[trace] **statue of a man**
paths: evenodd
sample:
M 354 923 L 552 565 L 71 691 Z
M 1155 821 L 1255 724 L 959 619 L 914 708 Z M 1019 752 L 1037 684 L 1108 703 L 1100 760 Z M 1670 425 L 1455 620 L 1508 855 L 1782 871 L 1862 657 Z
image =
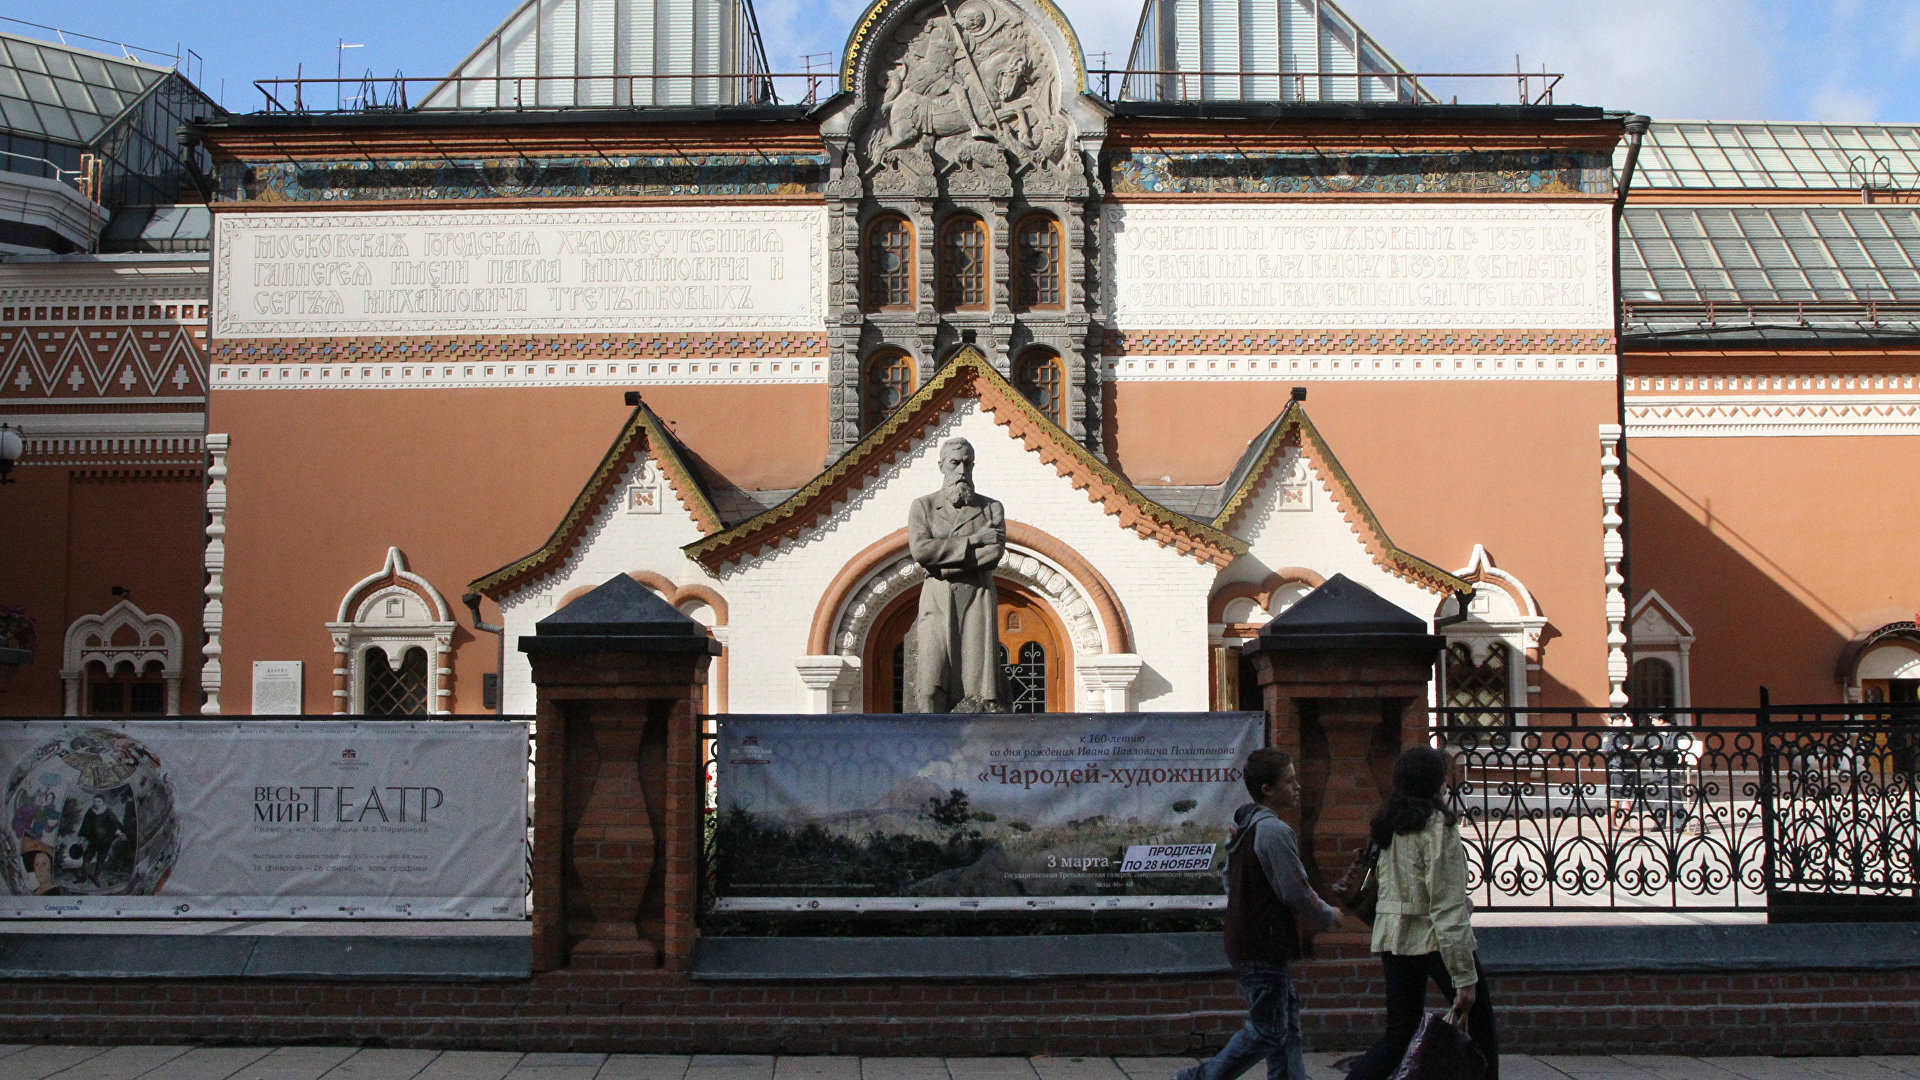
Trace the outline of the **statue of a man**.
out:
M 910 556 L 927 571 L 914 628 L 917 650 L 910 710 L 927 713 L 1005 711 L 997 651 L 997 595 L 992 573 L 1004 554 L 1006 530 L 1002 503 L 976 493 L 972 480 L 974 449 L 965 439 L 953 438 L 941 445 L 939 461 L 945 484 L 939 491 L 914 500 L 909 515 Z

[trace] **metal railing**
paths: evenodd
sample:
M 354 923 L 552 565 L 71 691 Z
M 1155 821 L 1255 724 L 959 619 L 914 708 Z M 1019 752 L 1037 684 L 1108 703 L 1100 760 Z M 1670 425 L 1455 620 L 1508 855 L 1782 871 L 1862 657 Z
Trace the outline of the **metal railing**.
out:
M 1882 898 L 1920 899 L 1920 829 L 1916 825 L 1916 777 L 1920 775 L 1920 711 L 1911 706 L 1827 705 L 1665 711 L 1444 709 L 1435 713 L 1434 738 L 1460 755 L 1465 777 L 1453 800 L 1469 855 L 1471 895 L 1480 911 L 1762 912 L 1786 900 L 1843 905 Z
M 1514 102 L 1521 105 L 1550 105 L 1563 74 L 1540 72 L 1487 73 L 1371 71 L 1323 72 L 1260 70 L 1152 70 L 1131 68 L 1089 70 L 1089 78 L 1097 82 L 1101 97 L 1122 101 L 1249 101 L 1291 103 L 1320 101 L 1335 102 L 1397 102 L 1409 104 L 1441 104 L 1434 85 L 1461 81 L 1474 88 L 1505 80 L 1515 88 Z M 1112 86 L 1118 80 L 1121 92 L 1116 99 Z M 1459 104 L 1460 94 L 1449 94 L 1451 103 Z
M 1802 326 L 1840 321 L 1876 327 L 1884 320 L 1904 324 L 1920 319 L 1920 300 L 1882 299 L 1877 298 L 1854 301 L 1758 300 L 1740 301 L 1707 298 L 1699 301 L 1646 301 L 1622 300 L 1623 316 L 1627 322 L 1692 323 L 1708 326 L 1726 320 Z
M 390 77 L 262 79 L 253 84 L 263 94 L 265 113 L 344 114 L 460 111 L 551 111 L 638 107 L 767 105 L 785 103 L 811 105 L 838 86 L 838 72 L 813 71 L 796 73 L 680 74 L 577 76 L 471 76 L 426 78 Z

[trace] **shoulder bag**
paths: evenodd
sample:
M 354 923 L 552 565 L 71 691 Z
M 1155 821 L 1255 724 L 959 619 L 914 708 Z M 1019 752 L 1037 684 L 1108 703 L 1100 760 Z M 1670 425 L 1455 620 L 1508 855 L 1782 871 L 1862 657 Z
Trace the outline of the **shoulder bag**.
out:
M 1346 872 L 1331 886 L 1334 897 L 1341 906 L 1370 926 L 1375 918 L 1379 894 L 1377 866 L 1381 849 L 1369 840 L 1367 847 L 1359 854 Z

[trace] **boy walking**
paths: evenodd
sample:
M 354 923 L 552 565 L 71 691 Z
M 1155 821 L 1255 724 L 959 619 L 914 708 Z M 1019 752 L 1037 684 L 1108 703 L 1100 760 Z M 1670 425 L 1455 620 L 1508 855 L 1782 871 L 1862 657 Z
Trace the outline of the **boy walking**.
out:
M 1295 916 L 1321 931 L 1338 923 L 1339 913 L 1319 898 L 1309 883 L 1293 831 L 1277 814 L 1298 805 L 1300 788 L 1294 763 L 1286 752 L 1268 747 L 1249 754 L 1243 778 L 1253 801 L 1235 812 L 1225 873 L 1228 901 L 1224 935 L 1225 950 L 1249 1009 L 1244 1026 L 1217 1055 L 1196 1067 L 1181 1071 L 1176 1080 L 1235 1080 L 1264 1057 L 1268 1080 L 1306 1080 L 1299 1015 L 1299 1001 L 1290 984 L 1287 964 L 1304 952 Z

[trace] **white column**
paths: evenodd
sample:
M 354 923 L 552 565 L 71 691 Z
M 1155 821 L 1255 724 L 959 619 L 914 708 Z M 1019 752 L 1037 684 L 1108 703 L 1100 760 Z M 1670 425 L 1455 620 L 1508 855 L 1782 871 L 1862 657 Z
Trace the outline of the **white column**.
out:
M 208 539 L 204 560 L 207 582 L 203 590 L 207 599 L 203 611 L 203 631 L 206 637 L 201 683 L 206 699 L 200 710 L 203 715 L 221 714 L 220 692 L 222 683 L 221 667 L 225 549 L 225 518 L 228 502 L 226 461 L 230 438 L 227 434 L 216 433 L 206 436 L 205 444 L 210 456 L 206 501 L 208 524 L 205 531 Z
M 1130 689 L 1145 665 L 1140 655 L 1115 653 L 1082 658 L 1076 667 L 1082 684 L 1091 694 L 1098 694 L 1099 711 L 1116 713 L 1132 711 Z
M 1601 424 L 1599 428 L 1602 456 L 1601 496 L 1603 507 L 1603 558 L 1605 565 L 1605 611 L 1607 626 L 1609 706 L 1618 710 L 1630 704 L 1624 686 L 1630 672 L 1626 651 L 1628 638 L 1625 632 L 1627 609 L 1623 588 L 1625 581 L 1619 569 L 1624 557 L 1624 541 L 1620 531 L 1623 521 L 1618 511 L 1623 489 L 1618 470 L 1621 462 L 1618 452 L 1623 428 L 1614 424 Z
M 805 712 L 823 714 L 849 710 L 840 707 L 841 702 L 851 702 L 851 684 L 856 681 L 861 669 L 861 661 L 852 657 L 833 654 L 800 656 L 795 661 L 796 669 L 807 691 Z

